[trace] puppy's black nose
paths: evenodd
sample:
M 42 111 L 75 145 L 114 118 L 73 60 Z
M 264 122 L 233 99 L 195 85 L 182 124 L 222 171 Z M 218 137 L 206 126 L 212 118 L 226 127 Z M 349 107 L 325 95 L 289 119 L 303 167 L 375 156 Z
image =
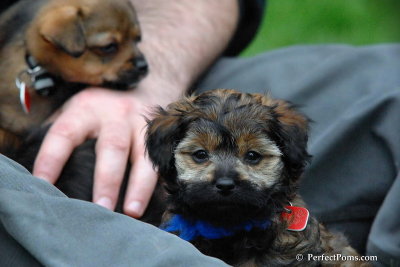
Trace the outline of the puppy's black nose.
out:
M 217 180 L 215 184 L 216 188 L 222 191 L 227 192 L 233 190 L 235 188 L 235 184 L 234 180 L 229 178 L 223 177 L 218 179 Z
M 145 60 L 144 56 L 139 56 L 135 58 L 134 59 L 134 65 L 137 71 L 142 75 L 147 74 L 148 70 L 148 65 L 146 59 Z

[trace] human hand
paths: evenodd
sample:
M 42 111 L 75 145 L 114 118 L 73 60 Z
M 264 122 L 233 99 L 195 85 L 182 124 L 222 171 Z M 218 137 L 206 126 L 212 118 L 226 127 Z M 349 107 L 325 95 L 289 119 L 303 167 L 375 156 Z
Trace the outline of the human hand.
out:
M 98 88 L 89 88 L 72 97 L 57 113 L 53 118 L 54 122 L 44 140 L 35 162 L 33 174 L 50 182 L 55 183 L 74 148 L 89 138 L 97 138 L 96 147 L 96 161 L 94 179 L 93 202 L 112 210 L 115 208 L 119 191 L 124 175 L 128 161 L 132 163 L 124 206 L 124 213 L 134 217 L 141 217 L 148 203 L 157 180 L 157 176 L 145 154 L 144 139 L 146 122 L 144 116 L 150 116 L 151 107 L 157 105 L 152 103 L 152 97 L 143 93 L 140 89 L 127 92 L 114 91 Z M 151 86 L 147 81 L 144 86 Z

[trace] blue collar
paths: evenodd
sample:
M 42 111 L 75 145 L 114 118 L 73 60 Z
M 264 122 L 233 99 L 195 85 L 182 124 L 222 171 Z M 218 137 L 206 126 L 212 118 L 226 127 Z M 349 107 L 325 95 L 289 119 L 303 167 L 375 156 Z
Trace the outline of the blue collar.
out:
M 231 236 L 235 234 L 240 231 L 249 231 L 254 228 L 258 228 L 264 230 L 270 227 L 272 223 L 270 220 L 260 221 L 249 221 L 236 226 L 231 227 L 227 228 L 221 227 L 216 227 L 205 221 L 197 220 L 189 220 L 185 219 L 182 215 L 174 215 L 169 221 L 163 224 L 160 228 L 168 232 L 175 232 L 179 233 L 179 237 L 187 241 L 190 241 L 198 237 L 203 237 L 207 239 L 217 239 Z

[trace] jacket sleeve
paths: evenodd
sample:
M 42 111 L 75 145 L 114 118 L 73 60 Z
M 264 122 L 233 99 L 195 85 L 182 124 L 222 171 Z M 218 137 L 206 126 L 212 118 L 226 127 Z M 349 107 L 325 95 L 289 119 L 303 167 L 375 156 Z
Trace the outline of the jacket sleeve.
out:
M 235 32 L 228 46 L 223 55 L 226 56 L 233 56 L 237 55 L 252 41 L 256 34 L 261 23 L 264 13 L 267 2 L 266 0 L 238 0 L 239 6 L 239 21 Z

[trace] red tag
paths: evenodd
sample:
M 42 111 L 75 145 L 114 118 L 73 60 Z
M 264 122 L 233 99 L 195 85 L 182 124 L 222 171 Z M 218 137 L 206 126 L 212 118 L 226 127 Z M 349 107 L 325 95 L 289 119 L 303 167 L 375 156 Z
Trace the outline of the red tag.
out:
M 25 83 L 22 82 L 20 85 L 19 90 L 20 88 L 20 101 L 23 109 L 25 113 L 29 114 L 31 106 L 29 90 L 26 87 Z
M 288 225 L 287 230 L 294 231 L 302 231 L 306 228 L 309 216 L 309 212 L 306 208 L 293 206 L 286 206 L 285 208 L 292 211 L 290 213 L 286 212 L 281 212 L 281 217 L 288 222 Z

